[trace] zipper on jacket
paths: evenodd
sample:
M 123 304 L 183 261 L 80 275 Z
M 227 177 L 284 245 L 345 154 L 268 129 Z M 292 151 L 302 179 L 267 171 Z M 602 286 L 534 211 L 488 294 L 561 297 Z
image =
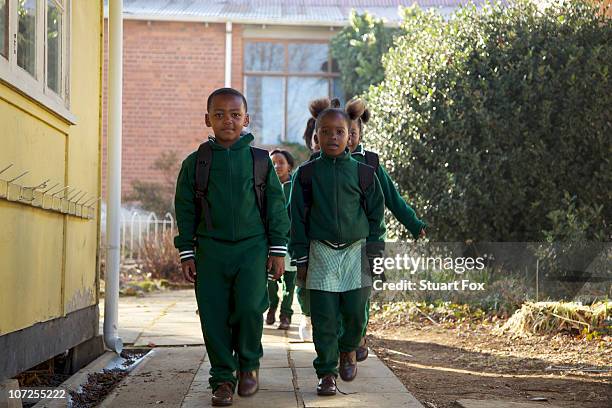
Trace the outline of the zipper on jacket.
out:
M 337 172 L 336 158 L 333 159 L 334 179 L 334 186 L 336 193 L 336 217 L 338 236 L 338 242 L 343 242 L 343 239 L 341 229 L 339 213 L 339 190 L 337 182 L 338 177 Z
M 231 228 L 232 234 L 232 240 L 236 241 L 235 226 L 235 208 L 233 200 L 233 192 L 232 185 L 233 187 L 232 178 L 232 166 L 230 150 L 229 147 L 226 151 L 228 160 L 229 172 L 229 184 L 228 182 L 230 193 L 230 208 L 232 216 Z

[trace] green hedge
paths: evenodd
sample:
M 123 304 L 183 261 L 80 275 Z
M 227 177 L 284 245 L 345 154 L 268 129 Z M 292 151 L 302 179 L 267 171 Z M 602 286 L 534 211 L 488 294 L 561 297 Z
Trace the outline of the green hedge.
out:
M 579 2 L 569 2 L 542 10 L 526 1 L 503 7 L 489 6 L 480 11 L 472 7 L 461 9 L 447 21 L 438 14 L 414 8 L 405 9 L 402 30 L 393 47 L 384 58 L 384 80 L 365 94 L 373 114 L 364 139 L 366 146 L 380 153 L 392 175 L 417 211 L 431 226 L 430 237 L 439 240 L 474 240 L 510 241 L 586 239 L 610 240 L 612 189 L 612 88 L 610 78 L 612 59 L 612 22 L 596 13 L 593 7 Z

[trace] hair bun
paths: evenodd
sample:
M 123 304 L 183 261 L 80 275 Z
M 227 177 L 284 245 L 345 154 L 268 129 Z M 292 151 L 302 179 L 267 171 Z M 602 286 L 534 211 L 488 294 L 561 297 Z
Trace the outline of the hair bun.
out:
M 362 99 L 356 98 L 348 102 L 345 109 L 347 113 L 351 120 L 355 120 L 359 118 L 365 119 L 361 116 L 367 111 L 365 103 Z M 369 110 L 366 118 L 369 120 Z
M 332 102 L 331 102 L 329 98 L 320 98 L 314 100 L 310 102 L 309 106 L 309 110 L 313 118 L 317 118 L 320 113 L 326 109 L 330 108 Z

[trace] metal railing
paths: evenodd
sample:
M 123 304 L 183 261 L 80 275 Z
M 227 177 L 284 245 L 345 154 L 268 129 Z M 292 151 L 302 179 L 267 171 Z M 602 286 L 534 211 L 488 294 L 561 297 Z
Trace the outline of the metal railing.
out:
M 144 244 L 152 239 L 160 243 L 163 238 L 163 234 L 169 231 L 173 236 L 175 228 L 175 220 L 170 213 L 166 213 L 164 217 L 160 219 L 154 212 L 140 212 L 134 211 L 128 214 L 122 212 L 121 217 L 121 262 L 135 262 L 141 259 Z

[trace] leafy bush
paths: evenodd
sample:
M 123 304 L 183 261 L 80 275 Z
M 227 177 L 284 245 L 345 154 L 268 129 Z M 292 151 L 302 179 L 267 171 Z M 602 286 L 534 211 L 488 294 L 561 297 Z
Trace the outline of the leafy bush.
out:
M 425 12 L 417 8 L 405 8 L 402 33 L 383 60 L 385 80 L 365 94 L 373 114 L 364 139 L 369 147 L 380 152 L 386 166 L 419 213 L 431 225 L 429 237 L 440 240 L 525 241 L 571 239 L 610 240 L 612 158 L 612 85 L 610 78 L 612 59 L 612 21 L 598 14 L 595 6 L 579 2 L 565 2 L 542 9 L 531 3 L 521 1 L 504 7 L 494 5 L 477 11 L 474 7 L 463 8 L 447 20 L 435 12 Z
M 367 12 L 361 15 L 357 14 L 353 11 L 350 17 L 350 24 L 341 30 L 339 34 L 332 39 L 331 46 L 332 55 L 337 62 L 342 76 L 343 89 L 347 100 L 353 96 L 363 94 L 370 86 L 380 83 L 384 78 L 384 71 L 382 65 L 381 58 L 392 46 L 395 36 L 399 34 L 399 29 L 385 26 L 383 20 L 376 18 Z

